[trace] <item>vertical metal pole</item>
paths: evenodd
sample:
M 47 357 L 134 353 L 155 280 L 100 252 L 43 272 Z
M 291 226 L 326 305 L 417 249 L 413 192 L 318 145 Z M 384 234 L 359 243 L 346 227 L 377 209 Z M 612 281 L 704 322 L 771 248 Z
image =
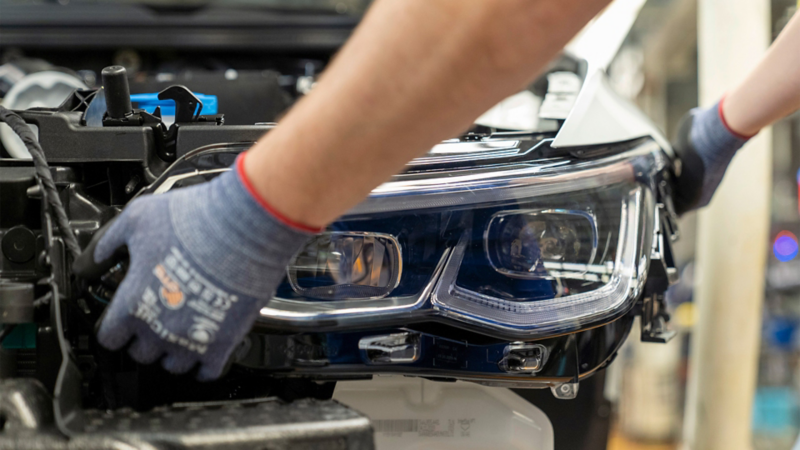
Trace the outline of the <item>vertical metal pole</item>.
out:
M 771 130 L 765 129 L 736 156 L 710 206 L 699 213 L 695 290 L 698 316 L 693 336 L 684 435 L 685 447 L 695 450 L 731 450 L 751 448 L 751 413 L 756 379 L 766 256 L 768 252 L 771 180 Z M 700 104 L 709 107 L 745 76 L 760 59 L 770 42 L 770 0 L 698 0 L 698 35 Z

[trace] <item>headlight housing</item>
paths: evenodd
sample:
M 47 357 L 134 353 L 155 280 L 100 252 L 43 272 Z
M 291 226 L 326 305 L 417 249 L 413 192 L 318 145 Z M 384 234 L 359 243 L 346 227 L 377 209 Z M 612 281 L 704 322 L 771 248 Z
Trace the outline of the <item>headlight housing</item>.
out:
M 359 329 L 440 320 L 487 334 L 512 339 L 533 339 L 572 331 L 618 318 L 630 308 L 642 290 L 654 231 L 656 177 L 668 162 L 659 145 L 647 138 L 607 147 L 595 147 L 589 155 L 577 148 L 568 153 L 549 147 L 550 140 L 519 133 L 513 136 L 493 135 L 478 142 L 446 142 L 446 152 L 440 148 L 409 164 L 409 169 L 373 191 L 371 196 L 310 242 L 293 259 L 274 298 L 261 312 L 260 322 L 268 327 L 299 331 L 315 331 Z M 245 146 L 230 145 L 201 148 L 183 157 L 150 188 L 156 193 L 216 176 Z

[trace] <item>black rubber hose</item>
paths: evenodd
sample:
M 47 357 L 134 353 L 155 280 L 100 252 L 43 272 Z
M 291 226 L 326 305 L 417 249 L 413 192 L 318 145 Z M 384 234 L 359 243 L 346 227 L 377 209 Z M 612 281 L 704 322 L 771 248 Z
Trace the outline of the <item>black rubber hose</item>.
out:
M 55 214 L 58 227 L 61 231 L 68 250 L 75 260 L 80 254 L 81 250 L 76 237 L 70 225 L 66 212 L 59 195 L 43 151 L 35 135 L 30 128 L 20 116 L 0 105 L 0 122 L 6 123 L 20 138 L 25 145 L 32 157 L 36 173 L 44 189 L 47 200 Z

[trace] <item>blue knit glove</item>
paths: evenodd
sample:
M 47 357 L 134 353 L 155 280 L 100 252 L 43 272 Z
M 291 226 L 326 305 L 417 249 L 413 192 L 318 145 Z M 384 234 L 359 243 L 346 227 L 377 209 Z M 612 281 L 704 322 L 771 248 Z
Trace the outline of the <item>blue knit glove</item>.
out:
M 677 140 L 673 145 L 682 162 L 682 172 L 675 185 L 674 200 L 675 210 L 679 214 L 705 206 L 709 203 L 735 153 L 746 143 L 749 138 L 736 134 L 727 126 L 722 115 L 722 100 L 710 109 L 693 109 L 683 118 L 679 128 Z
M 147 364 L 162 358 L 163 368 L 174 373 L 187 372 L 199 363 L 198 379 L 209 380 L 220 376 L 231 354 L 249 331 L 261 308 L 266 305 L 284 276 L 290 259 L 310 237 L 311 233 L 289 225 L 268 211 L 255 195 L 244 174 L 240 156 L 235 169 L 225 173 L 207 183 L 177 190 L 166 194 L 143 197 L 132 202 L 112 224 L 97 243 L 91 256 L 100 264 L 111 259 L 120 247 L 127 246 L 130 257 L 129 269 L 107 310 L 98 332 L 99 343 L 111 350 L 120 349 L 133 339 L 128 351 L 135 360 Z M 78 261 L 78 275 L 87 263 Z

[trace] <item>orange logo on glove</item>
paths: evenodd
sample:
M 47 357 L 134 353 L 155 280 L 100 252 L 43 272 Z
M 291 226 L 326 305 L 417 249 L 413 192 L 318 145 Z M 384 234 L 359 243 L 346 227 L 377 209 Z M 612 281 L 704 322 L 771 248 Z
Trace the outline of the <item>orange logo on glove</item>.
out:
M 160 264 L 154 268 L 154 273 L 161 282 L 162 286 L 159 292 L 163 303 L 168 307 L 172 309 L 176 309 L 182 306 L 185 298 L 179 284 L 170 278 L 163 266 Z

